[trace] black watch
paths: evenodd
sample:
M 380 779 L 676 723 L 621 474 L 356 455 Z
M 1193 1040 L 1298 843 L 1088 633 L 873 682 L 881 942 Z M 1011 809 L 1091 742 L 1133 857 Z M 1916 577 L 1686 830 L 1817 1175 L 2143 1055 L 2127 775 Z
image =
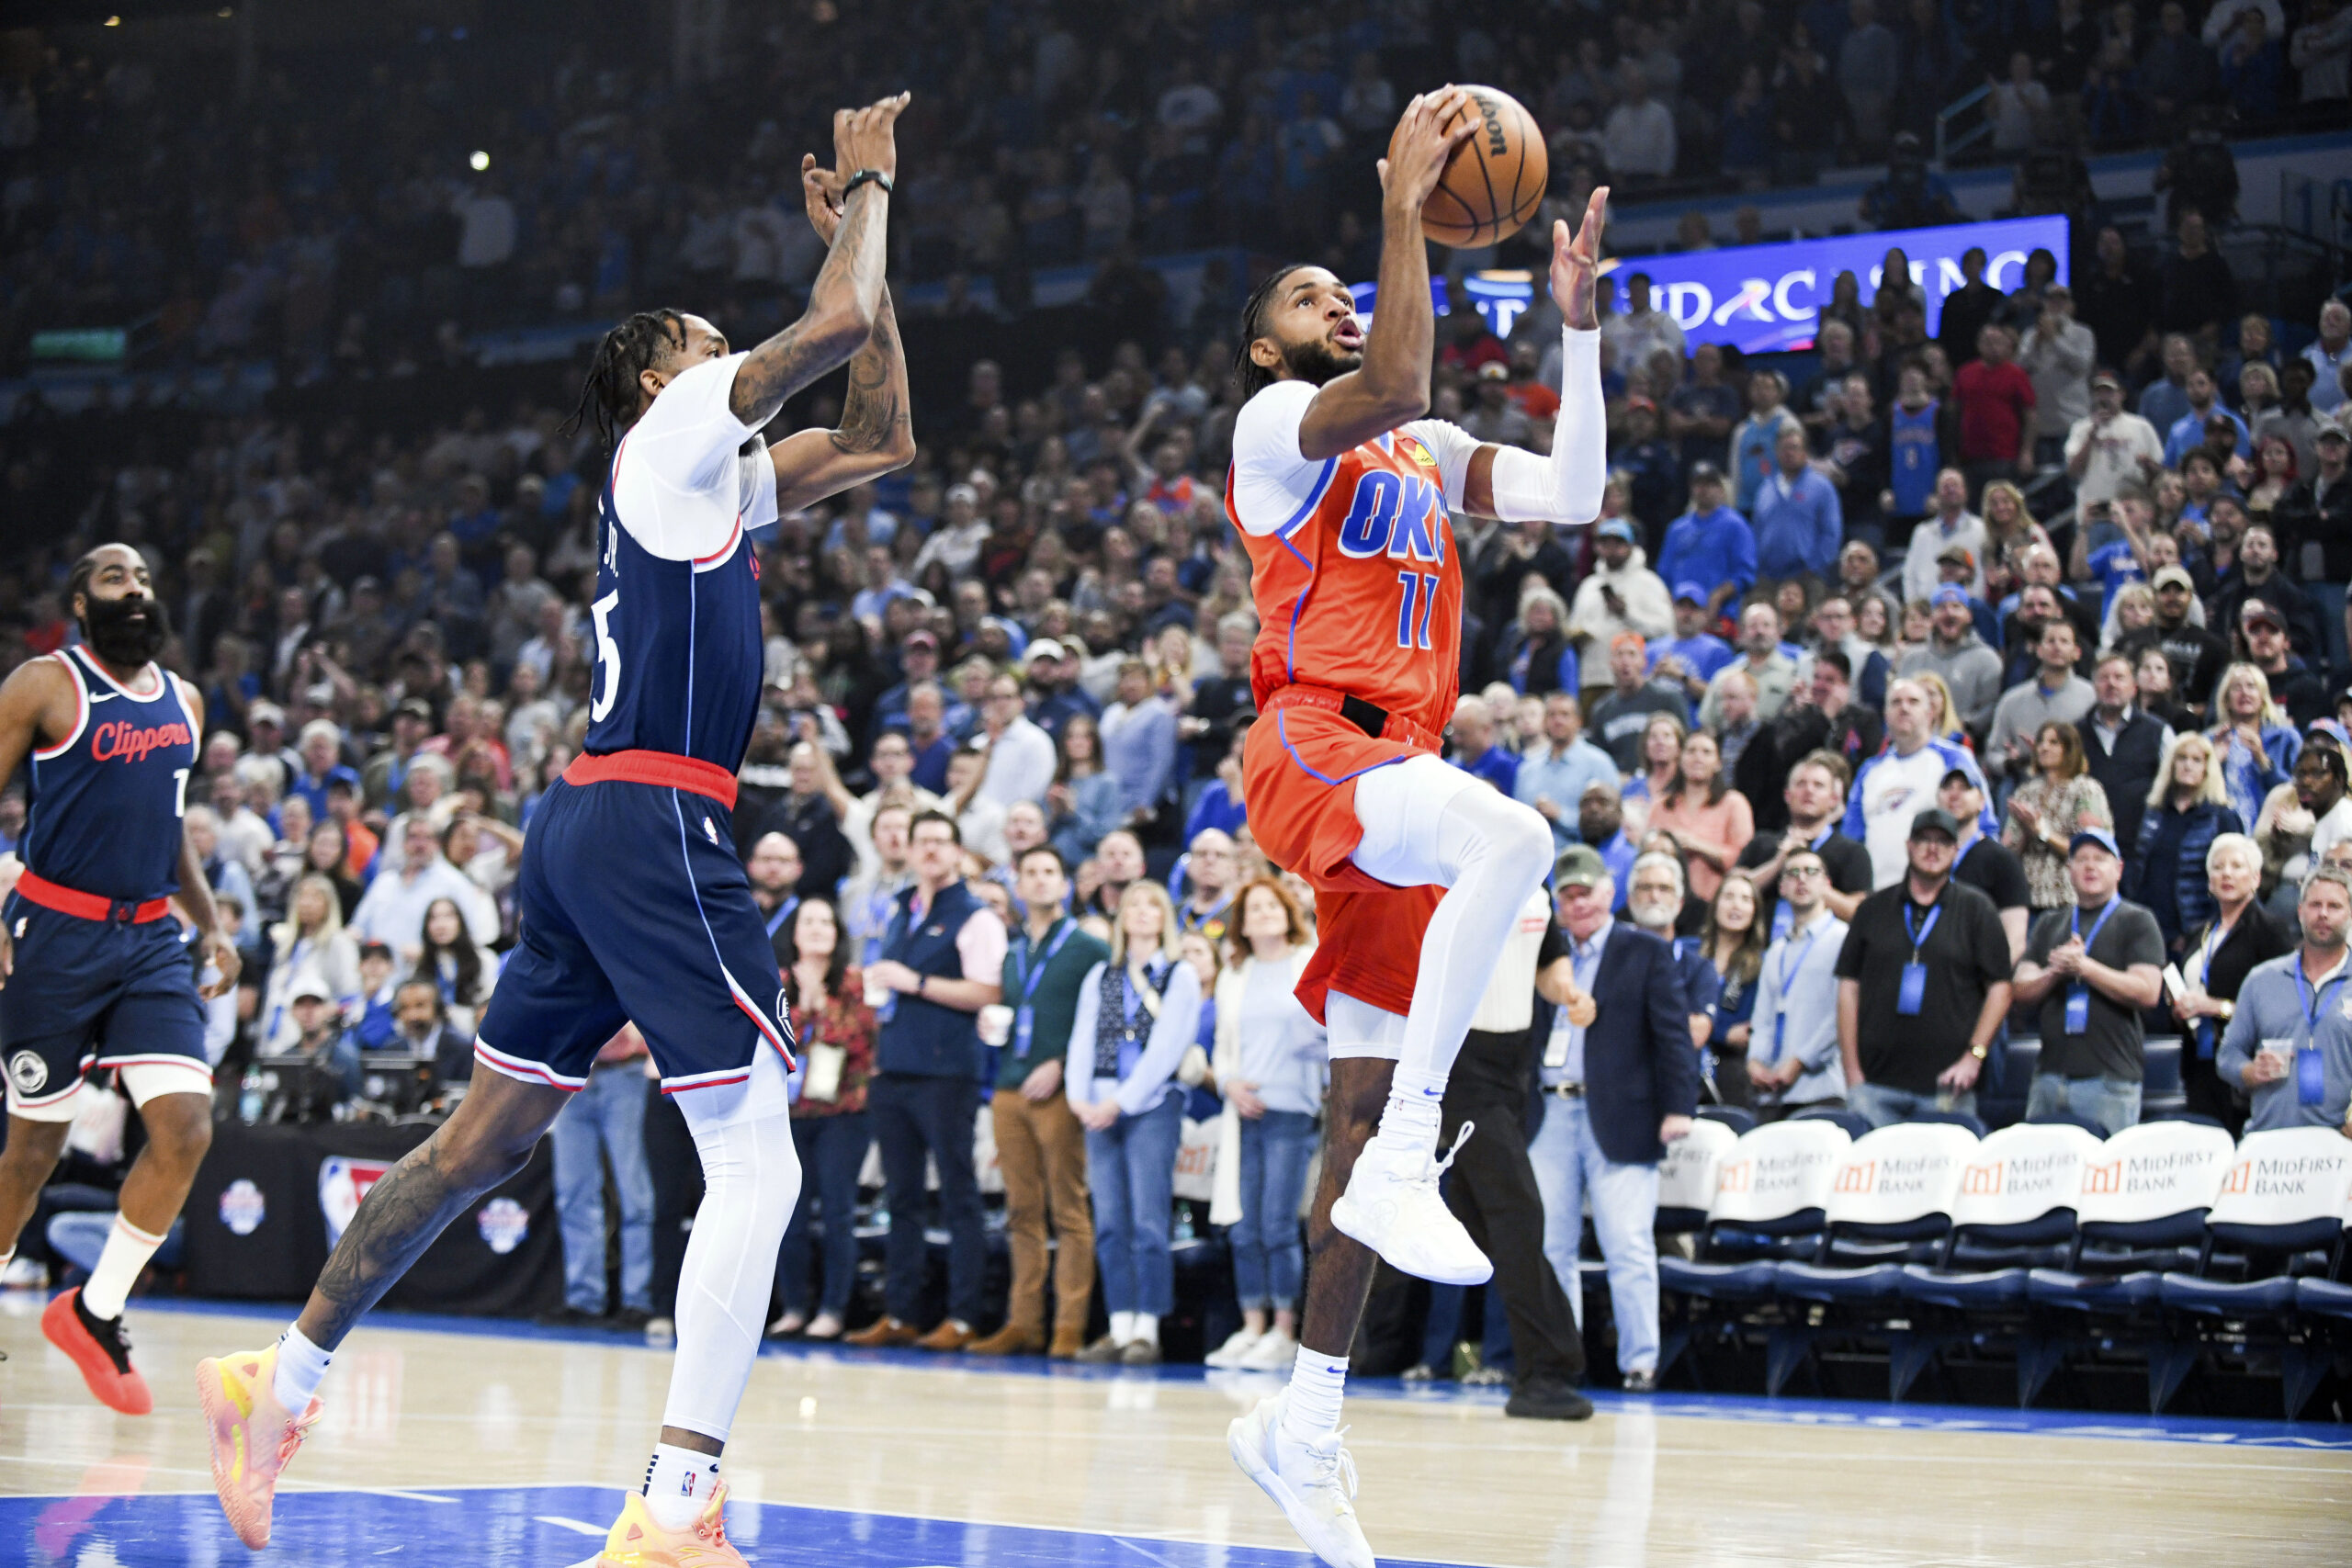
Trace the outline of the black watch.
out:
M 842 193 L 843 199 L 862 186 L 868 184 L 877 185 L 887 195 L 894 191 L 894 181 L 890 175 L 877 169 L 867 168 L 855 172 L 845 184 Z

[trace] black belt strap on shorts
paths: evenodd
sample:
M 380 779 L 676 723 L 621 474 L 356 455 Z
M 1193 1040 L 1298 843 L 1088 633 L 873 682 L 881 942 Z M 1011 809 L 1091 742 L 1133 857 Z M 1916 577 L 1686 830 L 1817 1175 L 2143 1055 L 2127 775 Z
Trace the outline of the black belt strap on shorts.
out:
M 1377 739 L 1383 737 L 1389 716 L 1386 710 L 1351 694 L 1342 694 L 1340 711 L 1342 717 L 1372 739 Z

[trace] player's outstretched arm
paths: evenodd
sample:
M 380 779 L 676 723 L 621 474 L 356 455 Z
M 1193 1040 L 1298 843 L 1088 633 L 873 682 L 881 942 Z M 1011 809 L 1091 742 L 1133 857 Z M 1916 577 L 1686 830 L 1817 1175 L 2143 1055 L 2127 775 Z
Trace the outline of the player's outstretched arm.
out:
M 1483 123 L 1469 108 L 1467 89 L 1452 85 L 1411 99 L 1392 136 L 1388 155 L 1377 164 L 1383 188 L 1384 235 L 1375 316 L 1360 367 L 1323 384 L 1303 415 L 1299 428 L 1300 456 L 1313 462 L 1335 457 L 1428 412 L 1433 353 L 1434 315 L 1421 211 L 1453 151 Z
M 751 351 L 737 371 L 730 397 L 730 411 L 744 425 L 756 428 L 771 420 L 790 396 L 848 360 L 871 335 L 882 305 L 888 193 L 874 181 L 847 193 L 828 257 L 812 283 L 808 308 L 801 318 Z M 910 98 L 903 93 L 858 110 L 837 110 L 834 119 L 835 157 L 844 181 L 858 171 L 873 170 L 896 179 L 895 122 Z
M 1482 445 L 1472 457 L 1464 484 L 1463 511 L 1515 522 L 1537 519 L 1566 524 L 1588 523 L 1599 514 L 1607 479 L 1605 407 L 1600 379 L 1600 337 L 1595 297 L 1608 187 L 1593 191 L 1580 227 L 1572 236 L 1566 220 L 1555 220 L 1550 289 L 1564 319 L 1561 401 L 1550 457 L 1491 444 Z
M 908 465 L 915 456 L 906 366 L 890 299 L 886 288 L 869 338 L 852 358 L 840 423 L 834 429 L 800 431 L 770 446 L 770 457 L 775 472 L 778 513 L 792 512 Z

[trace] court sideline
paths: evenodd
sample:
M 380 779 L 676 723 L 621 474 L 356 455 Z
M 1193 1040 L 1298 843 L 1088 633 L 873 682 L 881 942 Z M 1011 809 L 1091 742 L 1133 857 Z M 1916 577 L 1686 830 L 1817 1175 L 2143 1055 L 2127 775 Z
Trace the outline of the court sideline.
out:
M 1800 1563 L 2052 1565 L 2095 1562 L 2339 1564 L 2352 1558 L 2352 1438 L 2336 1427 L 1793 1401 L 1609 1396 L 1586 1426 L 1506 1421 L 1496 1398 L 1371 1385 L 1347 1407 L 1366 1530 L 1383 1560 L 1512 1568 Z M 1295 1539 L 1225 1455 L 1224 1424 L 1274 1385 L 1269 1375 L 987 1369 L 902 1355 L 792 1349 L 762 1358 L 730 1443 L 735 1536 L 753 1562 L 821 1559 L 851 1568 L 997 1568 L 1044 1561 L 1172 1568 L 1306 1568 Z M 261 1560 L 319 1568 L 415 1558 L 439 1540 L 467 1544 L 469 1564 L 554 1567 L 592 1556 L 660 1411 L 669 1358 L 622 1340 L 392 1316 L 356 1333 L 325 1387 L 326 1414 L 282 1492 L 280 1543 Z M 247 1561 L 213 1505 L 188 1371 L 198 1355 L 259 1343 L 283 1325 L 283 1313 L 133 1305 L 136 1353 L 157 1391 L 153 1417 L 122 1418 L 89 1401 L 72 1366 L 40 1337 L 37 1294 L 9 1292 L 0 1313 L 0 1561 L 101 1568 Z

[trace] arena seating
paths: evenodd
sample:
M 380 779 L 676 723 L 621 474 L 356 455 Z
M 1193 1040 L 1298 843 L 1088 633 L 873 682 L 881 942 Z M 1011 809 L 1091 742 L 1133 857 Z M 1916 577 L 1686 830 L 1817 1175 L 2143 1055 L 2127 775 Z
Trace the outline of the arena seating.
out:
M 1900 1123 L 1850 1140 L 1832 1117 L 1813 1116 L 1759 1127 L 1725 1143 L 1728 1128 L 1705 1121 L 1701 1145 L 1671 1166 L 1673 1230 L 1697 1233 L 1699 1258 L 1661 1258 L 1662 1286 L 1672 1302 L 1661 1367 L 1674 1368 L 1695 1345 L 1763 1349 L 1765 1389 L 1777 1395 L 1829 1345 L 1886 1359 L 1892 1399 L 1956 1355 L 2013 1359 L 2020 1406 L 2069 1368 L 2143 1371 L 2151 1411 L 2163 1412 L 2201 1366 L 2238 1372 L 2277 1367 L 2286 1416 L 2297 1416 L 2347 1340 L 2352 1286 L 2341 1280 L 2352 1245 L 2352 1144 L 2327 1127 L 2254 1133 L 2236 1145 L 2218 1125 L 2187 1117 L 2142 1123 L 2102 1140 L 2075 1119 L 2008 1125 L 1982 1137 L 1951 1121 Z M 1715 1188 L 1702 1214 L 1698 1192 L 1711 1169 Z

